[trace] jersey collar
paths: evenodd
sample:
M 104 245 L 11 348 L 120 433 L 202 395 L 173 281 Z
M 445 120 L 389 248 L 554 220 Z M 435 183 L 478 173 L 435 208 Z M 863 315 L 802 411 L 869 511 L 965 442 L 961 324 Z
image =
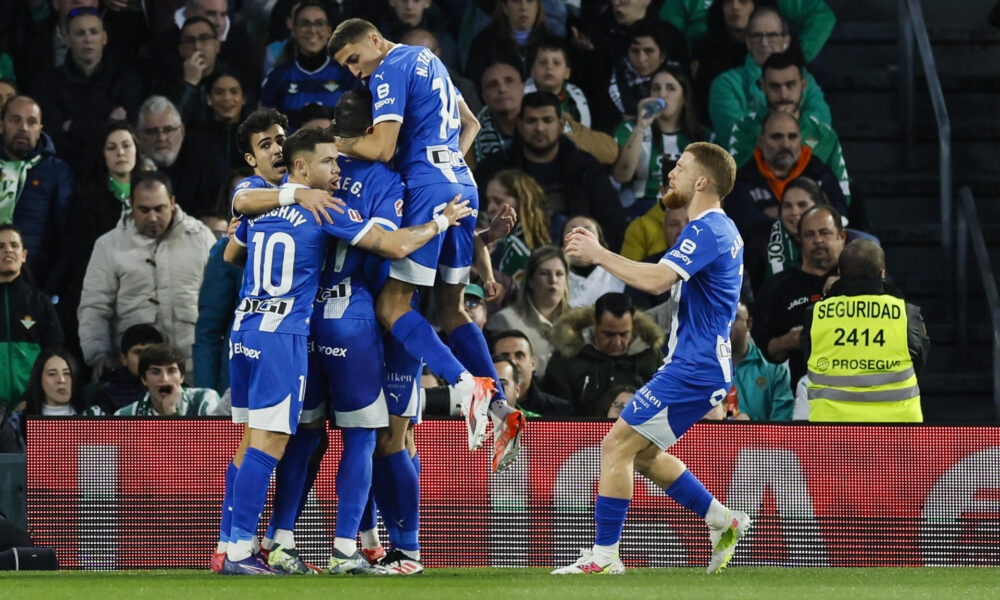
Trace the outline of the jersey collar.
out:
M 710 213 L 716 212 L 724 215 L 726 213 L 720 208 L 710 208 L 707 209 L 690 220 L 692 221 L 701 219 Z

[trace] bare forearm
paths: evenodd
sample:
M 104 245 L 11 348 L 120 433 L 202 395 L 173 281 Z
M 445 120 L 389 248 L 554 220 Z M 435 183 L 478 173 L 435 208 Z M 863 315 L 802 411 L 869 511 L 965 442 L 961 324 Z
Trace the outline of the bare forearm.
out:
M 387 231 L 375 226 L 358 244 L 362 248 L 384 257 L 392 259 L 403 258 L 424 245 L 438 234 L 438 226 L 435 222 L 431 221 L 426 223 L 392 231 Z
M 230 239 L 227 244 L 224 250 L 223 259 L 227 262 L 239 266 L 244 266 L 246 253 L 244 247 Z
M 621 183 L 626 183 L 632 180 L 637 169 L 641 146 L 642 138 L 642 134 L 637 127 L 632 133 L 624 146 L 621 150 L 612 170 L 612 174 L 615 180 Z
M 463 101 L 459 103 L 461 127 L 459 142 L 460 146 L 460 150 L 463 156 L 467 155 L 473 143 L 481 128 L 479 121 Z
M 772 338 L 768 343 L 767 350 L 772 362 L 779 363 L 787 359 L 789 355 L 789 349 L 784 343 L 784 336 Z
M 279 190 L 275 189 L 261 189 L 249 189 L 238 192 L 233 201 L 233 206 L 237 213 L 245 215 L 255 215 L 264 213 L 279 207 Z
M 484 242 L 478 234 L 474 239 L 474 266 L 476 271 L 484 281 L 493 281 L 494 277 L 491 259 L 488 246 Z
M 606 249 L 602 250 L 597 264 L 629 286 L 653 294 L 660 294 L 668 291 L 678 277 L 677 273 L 667 265 L 660 263 L 640 263 L 625 258 Z

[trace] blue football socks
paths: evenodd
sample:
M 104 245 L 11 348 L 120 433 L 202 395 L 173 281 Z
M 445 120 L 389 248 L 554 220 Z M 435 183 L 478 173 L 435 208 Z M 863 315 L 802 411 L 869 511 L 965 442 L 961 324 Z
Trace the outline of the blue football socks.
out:
M 399 529 L 399 542 L 397 547 L 402 550 L 419 551 L 418 535 L 419 527 L 419 480 L 412 460 L 407 450 L 403 450 L 386 457 L 391 474 L 395 498 L 395 504 L 394 508 L 396 523 Z
M 360 428 L 345 428 L 341 430 L 343 442 L 343 452 L 340 460 L 336 477 L 336 485 L 338 500 L 335 537 L 342 538 L 356 539 L 372 483 L 372 456 L 376 443 L 376 433 L 374 429 Z
M 233 489 L 238 470 L 231 459 L 225 473 L 225 488 L 220 525 L 220 532 L 219 541 L 228 543 L 232 518 L 232 507 Z
M 596 527 L 595 546 L 613 546 L 619 542 L 631 499 L 623 499 L 607 497 L 598 495 L 595 502 L 595 517 Z
M 230 530 L 230 542 L 249 541 L 256 536 L 260 514 L 264 507 L 271 476 L 279 460 L 253 447 L 247 449 L 244 459 L 238 471 L 234 482 L 232 520 Z
M 710 506 L 714 498 L 697 478 L 689 471 L 685 470 L 679 478 L 664 491 L 679 504 L 691 510 L 703 518 L 707 515 Z
M 413 358 L 422 358 L 432 372 L 446 380 L 449 384 L 454 385 L 466 369 L 455 357 L 449 349 L 440 339 L 428 321 L 416 311 L 411 310 L 401 316 L 393 325 L 391 331 L 392 336 L 398 340 Z
M 396 501 L 395 487 L 388 457 L 374 457 L 373 462 L 373 481 L 372 490 L 378 510 L 381 514 L 383 523 L 386 529 L 391 547 L 397 547 L 399 542 L 399 529 L 396 522 L 395 499 Z
M 265 537 L 273 539 L 277 529 L 293 531 L 303 497 L 309 492 L 305 487 L 308 477 L 310 459 L 325 432 L 324 428 L 300 428 L 289 439 L 283 456 L 276 466 L 274 503 L 268 529 Z

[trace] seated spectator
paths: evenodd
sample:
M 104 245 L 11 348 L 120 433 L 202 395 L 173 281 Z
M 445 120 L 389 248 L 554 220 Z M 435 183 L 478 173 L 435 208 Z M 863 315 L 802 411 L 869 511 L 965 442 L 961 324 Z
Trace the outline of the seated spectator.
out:
M 752 13 L 747 28 L 746 43 L 748 50 L 743 66 L 728 70 L 717 77 L 711 84 L 709 96 L 709 114 L 713 129 L 720 139 L 726 139 L 734 124 L 751 113 L 765 114 L 766 110 L 766 99 L 759 83 L 761 76 L 761 67 L 771 54 L 788 50 L 791 44 L 791 34 L 785 19 L 772 8 L 760 7 Z M 819 121 L 828 124 L 832 123 L 830 110 L 817 83 L 809 72 L 804 72 L 807 83 L 801 102 L 801 110 L 803 114 L 816 117 Z
M 496 0 L 493 21 L 475 37 L 469 50 L 465 72 L 472 81 L 481 81 L 487 67 L 498 62 L 503 62 L 514 66 L 522 81 L 528 77 L 530 68 L 530 61 L 539 43 L 549 35 L 544 9 L 541 0 Z
M 612 292 L 601 296 L 593 307 L 576 308 L 559 318 L 552 329 L 552 343 L 556 350 L 550 361 L 543 386 L 549 392 L 568 399 L 573 403 L 576 416 L 605 417 L 609 408 L 601 403 L 608 390 L 621 383 L 632 383 L 637 379 L 645 382 L 656 372 L 663 360 L 662 348 L 665 335 L 644 313 L 636 311 L 626 294 Z
M 790 114 L 779 111 L 771 113 L 766 119 L 752 159 L 738 169 L 735 185 L 724 206 L 726 212 L 733 220 L 742 233 L 747 233 L 778 218 L 779 210 L 786 184 L 797 178 L 804 176 L 815 180 L 826 194 L 832 205 L 843 215 L 846 211 L 850 199 L 844 197 L 840 185 L 831 169 L 816 157 L 808 146 L 803 145 L 797 121 Z
M 178 349 L 165 344 L 158 344 L 150 347 L 141 354 L 139 361 L 139 372 L 141 380 L 146 389 L 146 393 L 141 399 L 118 410 L 113 414 L 120 416 L 152 417 L 159 416 L 206 416 L 215 414 L 219 404 L 219 397 L 215 390 L 204 388 L 187 388 L 182 386 L 185 375 L 185 354 Z
M 624 292 L 626 286 L 623 282 L 600 266 L 582 263 L 575 259 L 569 258 L 569 269 L 570 307 L 584 307 L 593 305 L 601 296 L 611 292 Z M 590 231 L 596 235 L 601 245 L 607 249 L 607 244 L 601 227 L 593 218 L 582 216 L 575 216 L 567 220 L 559 237 L 561 246 L 564 242 L 567 234 L 575 228 L 579 227 Z
M 607 407 L 605 418 L 612 420 L 617 420 L 621 413 L 628 405 L 637 390 L 636 385 L 630 384 L 624 384 L 615 386 L 608 391 L 600 404 Z
M 323 130 L 328 128 L 334 123 L 334 108 L 315 104 L 311 104 L 302 109 L 299 116 L 301 120 L 300 129 L 314 129 Z
M 446 63 L 450 79 L 459 91 L 468 107 L 474 114 L 478 114 L 483 106 L 477 84 L 462 75 L 458 69 L 457 64 L 450 65 Z M 417 27 L 408 30 L 399 37 L 399 42 L 407 45 L 427 47 L 440 59 L 444 62 L 442 49 L 435 34 L 423 28 Z
M 640 116 L 623 121 L 616 130 L 615 137 L 620 150 L 612 171 L 613 178 L 623 185 L 621 193 L 622 203 L 634 215 L 640 215 L 655 207 L 661 195 L 659 191 L 666 181 L 665 175 L 671 171 L 688 144 L 695 141 L 712 140 L 714 135 L 700 124 L 691 80 L 684 69 L 675 65 L 664 65 L 651 76 L 650 96 L 640 101 L 640 108 L 659 99 L 665 100 L 666 108 L 651 117 Z
M 485 293 L 481 285 L 475 284 L 468 284 L 465 289 L 464 296 L 464 305 L 466 312 L 479 329 L 483 331 L 488 318 L 486 302 L 484 301 Z
M 257 76 L 261 54 L 245 28 L 233 26 L 225 0 L 185 0 L 183 5 L 174 12 L 171 25 L 164 31 L 158 34 L 149 45 L 148 57 L 147 76 L 158 76 L 165 73 L 181 73 L 180 63 L 183 62 L 178 55 L 182 35 L 181 30 L 189 19 L 198 17 L 206 19 L 212 26 L 221 45 L 218 51 L 218 61 L 239 73 L 245 78 L 244 84 L 249 91 L 259 89 L 259 80 Z M 177 2 L 170 2 L 168 6 L 177 6 Z
M 673 65 L 680 68 L 683 63 L 678 62 L 676 58 L 668 55 L 660 40 L 647 28 L 640 28 L 631 37 L 626 56 L 619 60 L 612 70 L 608 92 L 610 98 L 618 112 L 617 120 L 628 119 L 635 119 L 638 113 L 638 102 L 642 99 L 650 97 L 652 76 L 664 66 Z
M 919 307 L 909 303 L 885 287 L 885 255 L 881 248 L 871 240 L 858 240 L 846 245 L 839 258 L 839 278 L 830 288 L 824 299 L 807 310 L 801 336 L 802 353 L 808 360 L 808 380 L 809 420 L 831 422 L 923 422 L 917 376 L 923 368 L 930 344 Z
M 803 76 L 804 70 L 800 60 L 791 52 L 774 53 L 766 60 L 762 68 L 762 84 L 767 102 L 767 112 L 781 111 L 788 113 L 797 119 L 803 144 L 810 148 L 814 156 L 831 168 L 839 183 L 845 197 L 850 198 L 849 180 L 839 138 L 829 125 L 818 120 L 815 116 L 805 115 L 801 109 L 804 92 L 808 84 Z M 743 165 L 752 158 L 766 115 L 754 113 L 737 122 L 725 142 L 738 167 Z
M 69 13 L 79 9 L 99 9 L 99 0 L 73 0 L 68 1 L 38 2 L 5 2 L 5 17 L 4 26 L 9 36 L 10 52 L 16 75 L 15 79 L 23 90 L 34 90 L 34 78 L 44 70 L 63 65 L 68 54 L 65 32 L 65 26 Z
M 618 196 L 601 166 L 591 154 L 583 151 L 567 137 L 562 134 L 565 125 L 562 115 L 559 101 L 554 95 L 544 92 L 534 92 L 523 97 L 517 124 L 517 135 L 508 152 L 499 151 L 487 156 L 479 166 L 475 174 L 477 181 L 489 181 L 501 169 L 518 168 L 535 179 L 546 193 L 549 211 L 566 216 L 580 214 L 594 217 L 604 228 L 611 248 L 620 247 L 624 224 L 622 211 Z
M 139 359 L 144 351 L 154 345 L 164 343 L 163 337 L 156 328 L 148 324 L 136 324 L 125 330 L 121 338 L 119 360 L 121 366 L 114 367 L 98 384 L 91 402 L 94 413 L 110 415 L 120 409 L 141 399 L 146 391 L 145 387 L 139 377 Z
M 746 36 L 750 14 L 758 7 L 776 7 L 776 0 L 714 0 L 707 10 L 707 34 L 696 41 L 689 39 L 692 49 L 692 60 L 695 65 L 696 72 L 694 81 L 701 114 L 708 114 L 707 107 L 710 86 L 715 77 L 728 70 L 741 66 L 744 62 L 747 54 Z M 701 9 L 703 5 L 699 5 L 695 10 Z
M 326 43 L 332 33 L 331 19 L 327 5 L 317 0 L 305 0 L 294 10 L 292 38 L 285 48 L 283 59 L 270 73 L 262 86 L 260 101 L 261 106 L 274 108 L 287 115 L 293 128 L 300 126 L 299 111 L 309 104 L 318 104 L 333 107 L 345 91 L 361 86 L 361 82 L 326 54 Z
M 844 247 L 846 236 L 839 213 L 832 207 L 817 205 L 807 211 L 799 221 L 799 234 L 802 244 L 802 264 L 786 269 L 767 280 L 756 298 L 752 313 L 754 320 L 752 331 L 753 337 L 765 357 L 772 363 L 782 363 L 787 359 L 792 382 L 797 382 L 806 372 L 805 357 L 801 349 L 801 335 L 808 307 L 820 300 L 828 277 L 835 273 L 840 255 Z
M 163 96 L 151 96 L 144 101 L 139 112 L 138 129 L 140 148 L 143 155 L 150 159 L 156 168 L 170 177 L 179 206 L 195 217 L 213 211 L 215 198 L 226 172 L 225 161 L 220 159 L 211 148 L 199 147 L 196 141 L 188 140 L 186 128 L 181 120 L 180 113 L 170 100 Z
M 132 176 L 135 172 L 146 169 L 146 160 L 139 154 L 137 132 L 127 121 L 112 120 L 105 123 L 102 133 L 90 144 L 93 154 L 102 158 L 84 177 L 71 199 L 70 206 L 70 221 L 72 225 L 70 237 L 68 278 L 57 309 L 66 334 L 68 348 L 78 348 L 76 313 L 87 265 L 96 240 L 119 223 L 124 212 L 128 210 Z
M 19 90 L 15 82 L 10 79 L 4 78 L 0 78 L 0 109 L 5 105 L 7 101 L 19 94 Z
M 118 341 L 125 330 L 136 323 L 152 323 L 189 361 L 197 314 L 197 296 L 210 250 L 216 241 L 212 232 L 198 220 L 189 216 L 176 204 L 170 179 L 162 171 L 140 172 L 133 177 L 131 207 L 120 226 L 97 239 L 85 276 L 81 303 L 78 312 L 81 345 L 85 361 L 94 368 L 94 377 L 99 379 L 108 368 L 117 366 Z
M 440 6 L 430 0 L 388 0 L 391 16 L 380 23 L 378 29 L 386 39 L 402 41 L 403 36 L 408 32 L 416 28 L 421 28 L 429 32 L 434 36 L 438 49 L 435 53 L 450 70 L 458 67 L 458 56 L 455 41 L 449 33 L 447 19 Z
M 5 315 L 6 325 L 0 334 L 0 352 L 5 358 L 6 368 L 0 371 L 0 405 L 5 406 L 9 413 L 19 403 L 28 383 L 32 366 L 42 349 L 61 347 L 63 343 L 63 333 L 53 305 L 48 297 L 33 285 L 29 272 L 23 269 L 30 253 L 25 249 L 21 232 L 9 223 L 0 224 L 0 314 Z
M 511 361 L 505 358 L 499 357 L 493 357 L 493 364 L 497 374 L 497 380 L 507 399 L 508 404 L 513 408 L 521 410 L 526 417 L 539 418 L 541 415 L 530 410 L 525 407 L 518 405 L 517 400 L 520 396 L 520 392 L 521 376 L 518 367 Z
M 651 258 L 658 262 L 663 253 L 672 246 L 680 232 L 688 221 L 688 216 L 685 208 L 675 209 L 666 209 L 662 198 L 666 196 L 666 188 L 660 187 L 665 192 L 652 208 L 643 215 L 630 223 L 626 231 L 621 253 L 626 258 L 636 261 L 643 261 Z
M 60 348 L 47 348 L 38 355 L 31 369 L 27 388 L 23 397 L 23 411 L 20 426 L 24 427 L 24 416 L 81 416 L 88 412 L 79 388 L 78 373 L 76 361 L 69 352 Z
M 512 65 L 505 63 L 494 63 L 486 68 L 483 73 L 480 87 L 485 106 L 476 114 L 481 126 L 472 146 L 470 166 L 479 165 L 488 155 L 508 149 L 512 143 L 516 133 L 518 117 L 524 93 L 524 85 L 518 72 Z
M 784 363 L 774 364 L 766 360 L 763 354 L 748 335 L 753 325 L 746 302 L 741 300 L 738 305 L 735 319 L 732 325 L 730 340 L 732 348 L 733 372 L 733 385 L 736 390 L 738 410 L 750 420 L 783 421 L 791 420 L 795 402 L 791 387 L 788 366 Z
M 515 283 L 520 282 L 531 252 L 539 247 L 551 244 L 551 240 L 545 193 L 531 177 L 520 171 L 511 169 L 498 172 L 489 182 L 485 190 L 486 212 L 492 220 L 506 204 L 515 210 L 517 215 L 517 223 L 511 233 L 495 244 L 491 254 L 493 268 L 511 277 Z
M 726 26 L 730 24 L 730 13 L 738 11 L 748 12 L 763 6 L 774 7 L 774 1 L 754 0 L 716 0 L 709 6 L 707 2 L 695 0 L 665 2 L 660 10 L 659 17 L 672 24 L 684 33 L 689 43 L 696 49 L 707 42 L 716 41 L 720 44 L 724 41 L 712 36 L 715 30 L 713 23 L 723 12 L 726 16 Z M 782 15 L 786 17 L 799 35 L 803 53 L 808 61 L 812 61 L 819 53 L 832 31 L 835 24 L 835 15 L 825 0 L 808 0 L 802 1 L 778 0 L 777 5 Z M 696 51 L 693 58 L 699 57 Z
M 516 329 L 497 332 L 491 349 L 494 356 L 508 361 L 517 366 L 519 377 L 519 386 L 516 401 L 519 408 L 527 409 L 544 417 L 559 417 L 573 415 L 573 407 L 569 401 L 546 393 L 540 389 L 540 381 L 536 381 L 537 362 L 533 352 L 531 342 L 526 334 Z M 508 401 L 513 396 L 507 393 Z
M 66 39 L 69 46 L 69 56 L 63 65 L 44 71 L 37 76 L 34 85 L 35 96 L 43 112 L 45 129 L 52 137 L 58 155 L 69 163 L 76 173 L 82 173 L 95 162 L 87 152 L 107 119 L 134 120 L 142 99 L 140 79 L 133 69 L 112 63 L 105 51 L 107 37 L 102 20 L 95 9 L 81 8 L 71 12 L 66 22 Z
M 554 321 L 569 309 L 570 298 L 567 278 L 568 262 L 561 250 L 552 246 L 543 246 L 531 252 L 516 303 L 495 313 L 487 322 L 486 329 L 493 332 L 511 330 L 521 331 L 528 337 L 536 359 L 536 372 L 540 377 L 544 375 L 548 361 L 553 349 L 549 336 Z
M 816 182 L 807 177 L 798 177 L 786 186 L 780 208 L 780 218 L 776 221 L 762 226 L 749 233 L 745 239 L 746 249 L 744 256 L 746 271 L 753 290 L 758 290 L 763 282 L 771 276 L 784 270 L 800 260 L 800 239 L 798 233 L 798 224 L 802 215 L 815 205 L 830 206 L 829 201 L 823 191 Z M 877 238 L 865 232 L 847 228 L 846 244 L 856 239 L 868 239 L 878 244 Z
M 585 127 L 592 128 L 592 122 L 589 103 L 581 88 L 569 82 L 571 68 L 568 49 L 560 40 L 548 39 L 540 43 L 535 54 L 529 77 L 524 84 L 525 93 L 540 91 L 552 93 L 561 101 L 563 114 L 571 117 Z
M 74 186 L 73 174 L 67 163 L 57 157 L 51 138 L 42 131 L 42 113 L 38 104 L 28 96 L 16 96 L 7 102 L 0 113 L 2 120 L 2 150 L 0 162 L 3 184 L 0 188 L 0 223 L 13 223 L 20 231 L 20 238 L 30 257 L 35 285 L 49 295 L 61 293 L 68 265 L 68 258 L 64 249 L 68 247 L 70 223 L 68 217 L 69 202 Z
M 205 121 L 191 130 L 190 139 L 194 147 L 201 149 L 200 155 L 213 157 L 213 172 L 207 180 L 211 192 L 213 184 L 216 193 L 231 169 L 245 165 L 245 162 L 236 142 L 236 129 L 245 117 L 246 97 L 240 80 L 230 71 L 222 70 L 212 74 L 206 83 L 207 96 L 205 100 L 209 115 Z

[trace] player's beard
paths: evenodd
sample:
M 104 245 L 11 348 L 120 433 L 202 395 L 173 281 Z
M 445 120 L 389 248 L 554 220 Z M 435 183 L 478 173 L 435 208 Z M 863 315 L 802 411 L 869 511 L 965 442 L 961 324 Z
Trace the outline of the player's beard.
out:
M 663 198 L 663 202 L 666 208 L 671 209 L 676 209 L 683 208 L 689 204 L 691 200 L 690 195 L 685 194 L 680 191 L 673 188 L 670 188 Z

